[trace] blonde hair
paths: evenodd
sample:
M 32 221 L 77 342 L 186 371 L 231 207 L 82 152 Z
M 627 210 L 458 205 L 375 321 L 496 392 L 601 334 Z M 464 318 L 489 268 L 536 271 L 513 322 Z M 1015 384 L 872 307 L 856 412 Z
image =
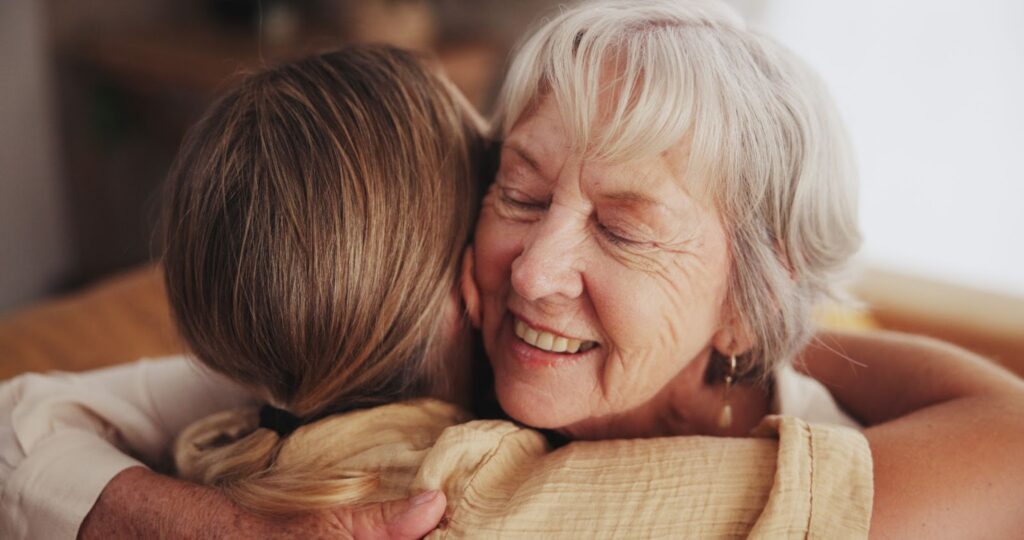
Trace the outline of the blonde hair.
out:
M 547 96 L 556 99 L 577 151 L 591 159 L 615 161 L 652 156 L 680 144 L 690 144 L 689 178 L 708 193 L 718 209 L 730 239 L 731 269 L 729 297 L 732 309 L 754 338 L 753 348 L 744 354 L 746 368 L 768 373 L 774 363 L 787 360 L 808 340 L 812 330 L 810 310 L 823 297 L 842 298 L 834 286 L 861 242 L 856 215 L 856 173 L 846 131 L 825 88 L 812 70 L 776 41 L 747 29 L 741 17 L 721 2 L 690 0 L 610 0 L 583 3 L 550 19 L 520 45 L 502 89 L 495 124 L 498 139 L 506 137 L 516 122 Z
M 169 177 L 165 222 L 165 282 L 175 320 L 193 355 L 205 365 L 260 392 L 277 405 L 306 420 L 349 408 L 371 406 L 424 395 L 444 383 L 441 360 L 446 344 L 437 339 L 456 287 L 458 262 L 475 220 L 479 194 L 478 161 L 484 145 L 480 127 L 444 82 L 411 53 L 379 46 L 355 46 L 289 63 L 248 76 L 212 106 L 185 139 Z M 285 470 L 275 466 L 275 455 L 283 439 L 273 431 L 258 427 L 255 407 L 212 417 L 186 429 L 177 443 L 176 459 L 180 475 L 218 487 L 239 503 L 259 512 L 279 513 L 320 508 L 357 500 L 374 487 L 374 478 L 364 473 L 332 469 L 331 462 L 314 456 Z

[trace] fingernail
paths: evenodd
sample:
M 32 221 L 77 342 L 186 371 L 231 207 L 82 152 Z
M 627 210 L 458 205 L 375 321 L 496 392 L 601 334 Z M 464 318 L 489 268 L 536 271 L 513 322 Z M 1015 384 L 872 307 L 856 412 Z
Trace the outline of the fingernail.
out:
M 440 492 L 441 491 L 435 490 L 431 490 L 419 494 L 411 498 L 410 502 L 412 506 L 420 506 L 428 503 L 436 499 Z

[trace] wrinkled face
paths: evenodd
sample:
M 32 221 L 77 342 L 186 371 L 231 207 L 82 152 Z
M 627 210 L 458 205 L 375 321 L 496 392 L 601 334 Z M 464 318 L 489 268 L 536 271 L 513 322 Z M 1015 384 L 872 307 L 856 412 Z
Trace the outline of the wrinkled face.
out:
M 626 412 L 648 401 L 690 362 L 707 356 L 720 329 L 729 267 L 725 232 L 712 205 L 688 194 L 686 174 L 687 146 L 682 144 L 655 158 L 612 164 L 584 160 L 572 153 L 569 137 L 553 99 L 547 99 L 517 123 L 503 146 L 499 174 L 484 201 L 475 239 L 476 255 L 475 275 L 481 298 L 483 339 L 494 370 L 497 396 L 503 409 L 515 419 L 535 427 L 564 428 L 584 420 Z

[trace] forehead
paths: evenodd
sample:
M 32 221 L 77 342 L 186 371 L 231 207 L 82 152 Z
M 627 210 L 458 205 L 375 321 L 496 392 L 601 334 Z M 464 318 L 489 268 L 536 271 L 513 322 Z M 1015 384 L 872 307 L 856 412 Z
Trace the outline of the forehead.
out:
M 614 195 L 623 200 L 639 199 L 678 191 L 687 192 L 691 191 L 688 169 L 691 145 L 686 137 L 664 151 L 611 162 L 591 158 L 574 138 L 572 129 L 553 98 L 547 97 L 525 112 L 509 132 L 503 147 L 503 163 L 521 161 L 530 168 L 534 168 L 540 176 L 552 182 L 557 180 L 563 167 L 570 161 L 580 161 L 582 181 L 591 189 Z

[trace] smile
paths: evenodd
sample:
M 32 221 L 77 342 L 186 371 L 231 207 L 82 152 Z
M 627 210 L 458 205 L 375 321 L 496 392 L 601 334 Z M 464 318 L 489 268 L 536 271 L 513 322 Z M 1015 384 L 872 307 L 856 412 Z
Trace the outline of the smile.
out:
M 531 327 L 526 323 L 516 318 L 514 326 L 515 335 L 524 342 L 538 349 L 549 352 L 572 354 L 589 351 L 598 345 L 595 341 L 580 340 L 558 335 Z

